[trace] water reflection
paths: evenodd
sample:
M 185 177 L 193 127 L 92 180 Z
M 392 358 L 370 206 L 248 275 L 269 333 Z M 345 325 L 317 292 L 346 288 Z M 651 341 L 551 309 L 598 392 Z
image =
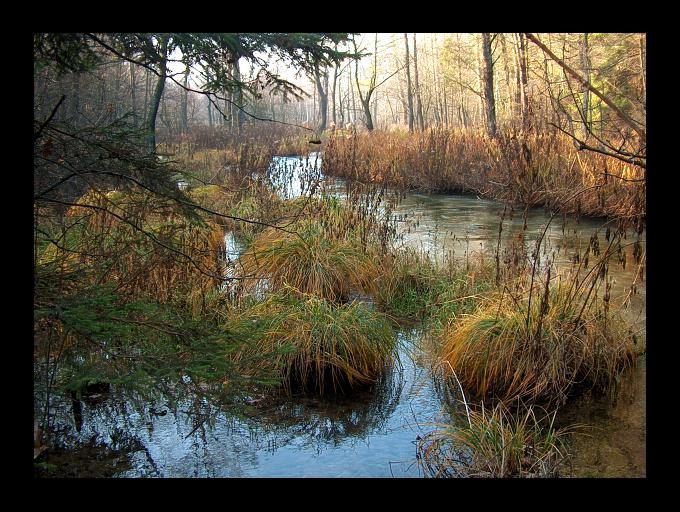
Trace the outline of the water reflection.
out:
M 320 153 L 313 152 L 304 157 L 293 157 L 275 156 L 270 165 L 267 172 L 267 177 L 270 187 L 284 199 L 290 199 L 298 197 L 302 195 L 309 195 L 313 193 L 320 183 L 323 177 L 321 170 L 321 163 L 322 159 Z
M 244 406 L 223 408 L 198 397 L 185 397 L 172 407 L 159 397 L 152 401 L 115 393 L 106 401 L 94 407 L 82 402 L 80 430 L 75 429 L 73 417 L 67 404 L 55 404 L 53 409 L 59 431 L 73 448 L 89 441 L 108 448 L 118 446 L 124 434 L 134 448 L 128 462 L 115 476 L 222 476 L 226 477 L 249 476 L 418 476 L 414 443 L 416 435 L 425 432 L 418 423 L 426 419 L 438 421 L 440 407 L 430 383 L 429 373 L 414 361 L 412 342 L 419 337 L 415 332 L 400 334 L 402 344 L 401 363 L 388 371 L 371 387 L 349 395 L 323 398 L 299 394 L 290 397 L 265 393 L 246 398 Z
M 471 253 L 482 252 L 489 258 L 493 258 L 497 249 L 499 234 L 499 227 L 505 207 L 502 203 L 467 196 L 408 194 L 395 208 L 395 214 L 409 221 L 400 224 L 399 237 L 403 245 L 417 248 L 437 259 L 448 257 L 463 259 L 472 257 Z M 607 225 L 604 219 L 565 217 L 560 216 L 553 219 L 546 231 L 540 255 L 545 259 L 553 258 L 557 269 L 567 270 L 574 266 L 574 254 L 583 254 L 590 242 L 591 237 L 595 232 L 601 248 L 607 247 Z M 636 243 L 639 239 L 639 250 L 646 251 L 645 231 L 638 238 L 635 233 L 627 232 L 622 240 L 620 257 L 611 258 L 608 269 L 612 284 L 612 296 L 621 299 L 626 296 L 634 283 L 636 293 L 632 296 L 627 315 L 630 320 L 645 322 L 646 287 L 644 280 L 636 277 Z M 500 239 L 501 259 L 518 239 L 522 241 L 529 257 L 552 216 L 542 209 L 531 209 L 526 212 L 515 210 L 506 212 Z
M 561 410 L 557 419 L 558 424 L 581 423 L 586 425 L 582 435 L 572 436 L 570 450 L 573 455 L 570 466 L 574 477 L 646 477 L 646 357 L 642 356 L 633 367 L 622 377 L 619 391 L 607 396 L 587 394 L 568 402 Z

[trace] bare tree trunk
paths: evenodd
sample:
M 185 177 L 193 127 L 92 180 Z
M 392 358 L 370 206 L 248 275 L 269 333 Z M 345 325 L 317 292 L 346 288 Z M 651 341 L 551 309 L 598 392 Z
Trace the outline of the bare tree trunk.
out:
M 417 48 L 416 35 L 417 34 L 413 33 L 413 45 L 414 67 L 414 76 L 415 96 L 417 108 L 416 109 L 417 118 L 419 129 L 420 131 L 424 131 L 424 122 L 422 100 L 420 89 L 418 68 L 417 55 Z
M 376 93 L 373 97 L 373 108 L 372 121 L 372 125 L 377 128 L 378 126 L 378 93 Z
M 588 140 L 590 125 L 590 117 L 589 110 L 590 112 L 589 97 L 590 93 L 588 89 L 585 85 L 581 85 L 581 91 L 583 96 L 582 111 L 582 127 L 584 140 Z M 581 47 L 581 70 L 586 82 L 589 82 L 590 76 L 588 52 L 588 33 L 584 33 L 583 35 Z
M 439 47 L 437 41 L 437 34 L 435 34 L 432 43 L 432 51 L 433 71 L 435 74 L 435 94 L 437 98 L 438 112 L 439 121 L 438 122 L 440 126 L 448 126 L 446 118 L 446 95 L 442 93 L 442 86 L 441 70 L 439 62 Z
M 522 126 L 524 131 L 530 130 L 531 125 L 529 115 L 528 90 L 528 64 L 526 52 L 526 46 L 523 33 L 518 33 L 519 46 L 518 61 L 518 73 L 520 87 L 519 91 L 521 102 L 521 110 Z
M 326 129 L 327 124 L 328 102 L 328 96 L 327 92 L 328 86 L 328 74 L 326 69 L 324 75 L 325 89 L 321 79 L 321 73 L 317 63 L 314 68 L 314 76 L 316 87 L 319 97 L 319 108 L 320 122 L 317 128 L 317 136 L 320 136 L 322 132 Z
M 237 98 L 236 102 L 238 106 L 237 111 L 237 125 L 239 137 L 242 134 L 243 125 L 244 121 L 244 115 L 243 111 L 244 103 L 244 97 L 242 87 L 240 83 L 241 79 L 239 61 L 238 54 L 235 59 L 234 66 L 234 77 L 238 82 L 236 94 Z
M 340 125 L 339 126 L 340 128 L 344 127 L 345 117 L 344 105 L 343 98 L 341 82 L 340 83 L 340 88 L 337 92 L 337 97 L 339 101 L 338 108 L 339 121 Z
M 311 114 L 310 118 L 312 123 L 317 123 L 318 121 L 317 106 L 317 89 L 316 86 L 313 90 L 312 103 L 312 107 Z
M 186 64 L 184 79 L 184 86 L 185 88 L 182 92 L 181 115 L 181 124 L 180 128 L 182 133 L 186 133 L 188 129 L 188 92 L 185 87 L 188 87 L 188 79 L 190 71 L 189 63 Z
M 373 68 L 368 90 L 365 97 L 362 92 L 358 76 L 359 71 L 358 66 L 358 60 L 355 60 L 355 78 L 357 90 L 364 114 L 366 128 L 370 131 L 374 130 L 373 117 L 371 111 L 371 97 L 376 87 L 377 71 L 377 32 L 375 36 L 374 50 L 373 54 L 374 58 Z M 356 44 L 354 41 L 354 46 L 355 52 L 357 51 Z
M 110 106 L 109 110 L 111 115 L 110 118 L 112 120 L 118 118 L 118 111 L 120 103 L 119 95 L 120 87 L 122 62 L 119 62 L 115 67 L 115 82 L 113 94 L 113 102 L 109 104 Z
M 443 103 L 444 123 L 446 128 L 449 128 L 450 121 L 449 120 L 449 113 L 448 109 L 449 109 L 447 102 L 447 96 L 446 86 L 444 82 L 443 87 L 444 87 L 443 96 Z
M 133 123 L 136 128 L 138 124 L 136 108 L 136 66 L 131 63 L 129 65 L 130 84 L 131 98 L 131 108 Z
M 144 99 L 143 110 L 142 114 L 144 119 L 146 119 L 148 115 L 148 104 L 150 84 L 150 72 L 147 70 L 145 70 L 145 94 Z
M 336 64 L 334 68 L 334 75 L 332 91 L 333 108 L 332 115 L 332 121 L 335 127 L 337 125 L 336 108 L 336 91 L 338 75 L 338 64 Z M 337 44 L 336 47 L 337 50 Z
M 458 50 L 457 55 L 458 83 L 459 85 L 460 100 L 458 110 L 459 114 L 460 122 L 464 129 L 468 129 L 468 118 L 466 106 L 465 101 L 465 91 L 463 87 L 462 68 L 462 62 L 460 52 Z M 460 48 L 460 34 L 456 33 L 456 39 L 459 50 Z
M 351 91 L 352 105 L 352 114 L 351 121 L 355 126 L 356 124 L 356 104 L 354 90 L 350 82 L 349 86 L 350 86 Z M 351 76 L 351 69 L 350 71 L 350 78 Z M 356 76 L 355 74 L 355 78 L 356 80 Z
M 483 77 L 484 87 L 484 95 L 486 115 L 486 126 L 489 137 L 494 138 L 497 131 L 495 105 L 493 77 L 493 65 L 491 44 L 493 39 L 489 33 L 482 33 L 482 44 L 484 67 Z
M 506 34 L 499 34 L 498 38 L 499 37 L 501 45 L 506 83 L 507 96 L 508 100 L 505 110 L 506 115 L 512 120 L 514 120 L 514 113 L 513 104 L 512 97 L 513 99 L 512 83 L 510 78 L 509 61 L 506 42 Z
M 404 93 L 402 81 L 399 79 L 399 99 L 401 103 L 402 108 L 402 112 L 403 124 L 406 125 L 408 124 L 408 106 L 405 93 Z
M 408 42 L 408 38 L 406 33 L 404 33 L 405 46 L 406 54 L 406 64 L 407 86 L 408 115 L 409 132 L 413 132 L 414 128 L 414 118 L 413 99 L 411 79 L 410 72 L 410 59 Z
M 155 151 L 156 143 L 155 131 L 156 127 L 156 119 L 165 84 L 167 68 L 167 49 L 169 36 L 163 35 L 159 41 L 159 52 L 160 60 L 158 69 L 159 75 L 152 99 L 151 106 L 147 119 L 145 127 L 147 131 L 147 148 L 150 154 Z
M 642 105 L 646 110 L 646 47 L 645 34 L 640 34 L 639 43 L 639 62 L 641 70 L 642 96 Z
M 231 92 L 228 89 L 225 93 L 225 97 L 223 109 L 225 116 L 224 122 L 225 126 L 231 129 L 232 125 L 232 106 L 229 101 Z
M 352 107 L 354 103 L 354 98 L 353 87 L 351 81 L 351 76 L 352 72 L 351 67 L 348 69 L 348 73 L 347 106 L 347 123 L 352 122 L 352 118 L 350 108 L 350 96 L 351 94 Z

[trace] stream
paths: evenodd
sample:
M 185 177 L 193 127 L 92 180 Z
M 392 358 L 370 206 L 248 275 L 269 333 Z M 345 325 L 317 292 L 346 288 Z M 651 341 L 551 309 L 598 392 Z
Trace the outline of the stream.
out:
M 113 391 L 109 399 L 98 405 L 82 404 L 82 424 L 75 425 L 70 403 L 54 405 L 57 423 L 71 440 L 114 449 L 101 459 L 107 469 L 106 476 L 123 477 L 423 477 L 416 459 L 416 439 L 434 429 L 433 424 L 449 418 L 430 374 L 426 351 L 421 351 L 418 328 L 400 331 L 400 364 L 371 388 L 343 397 L 255 397 L 239 415 L 216 409 L 197 429 L 195 404 L 185 404 L 172 411 L 161 403 L 135 404 Z M 638 477 L 646 475 L 646 361 L 643 355 L 636 366 L 626 374 L 617 397 L 583 396 L 568 402 L 558 413 L 559 422 L 589 424 L 588 436 L 576 436 L 571 445 L 571 476 Z M 492 259 L 498 241 L 499 221 L 505 205 L 471 196 L 409 193 L 395 206 L 399 243 L 420 249 L 437 258 L 445 254 L 459 258 L 476 257 L 480 252 Z M 568 268 L 575 251 L 587 247 L 591 234 L 604 223 L 603 219 L 555 217 L 546 233 L 545 254 L 554 258 L 557 268 Z M 531 209 L 525 216 L 519 210 L 504 218 L 501 246 L 506 247 L 523 231 L 526 245 L 532 248 L 551 217 L 544 209 Z M 319 169 L 321 157 L 313 154 L 307 159 L 276 156 L 272 165 L 292 170 L 288 179 L 275 183 L 284 197 L 294 197 L 308 190 L 310 183 L 296 177 L 295 170 L 312 162 Z M 613 298 L 628 292 L 636 273 L 632 243 L 625 248 L 622 259 L 609 267 Z M 646 305 L 645 280 L 639 281 L 624 314 L 644 332 Z M 240 245 L 230 233 L 225 236 L 227 257 L 236 258 Z M 325 187 L 342 197 L 344 186 L 341 181 L 326 179 Z M 604 231 L 599 245 L 606 246 Z M 640 236 L 643 252 L 645 232 Z

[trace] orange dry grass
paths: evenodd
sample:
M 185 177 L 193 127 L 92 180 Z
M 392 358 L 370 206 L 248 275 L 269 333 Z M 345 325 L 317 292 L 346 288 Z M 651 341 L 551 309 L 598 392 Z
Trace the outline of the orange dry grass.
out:
M 498 297 L 472 314 L 462 317 L 445 331 L 443 337 L 442 358 L 446 363 L 443 367 L 456 374 L 463 387 L 478 396 L 495 398 L 505 401 L 517 399 L 541 400 L 562 403 L 575 386 L 605 388 L 616 382 L 619 371 L 633 362 L 638 349 L 633 334 L 622 319 L 616 315 L 606 316 L 592 304 L 582 310 L 582 303 L 569 297 L 565 286 L 559 286 L 550 293 L 547 305 L 534 300 L 529 311 L 526 300 L 518 303 Z
M 377 268 L 371 258 L 353 243 L 342 240 L 325 238 L 322 232 L 309 224 L 307 230 L 301 230 L 299 235 L 271 228 L 265 230 L 239 259 L 239 274 L 246 277 L 265 278 L 272 289 L 279 289 L 287 285 L 296 289 L 303 293 L 313 294 L 336 302 L 346 300 L 354 288 L 369 294 L 373 289 L 373 282 L 377 274 Z M 246 278 L 244 282 L 244 289 L 251 291 L 257 285 L 258 279 Z
M 396 132 L 372 132 L 349 138 L 334 137 L 329 141 L 324 156 L 324 173 L 360 181 L 434 192 L 471 192 L 488 197 L 533 206 L 545 205 L 565 212 L 631 218 L 642 217 L 646 214 L 644 170 L 604 155 L 588 152 L 579 152 L 568 137 L 562 135 L 536 134 L 522 136 L 502 135 L 492 141 L 480 132 L 471 130 L 429 130 L 412 134 Z M 584 192 L 574 197 L 574 192 L 580 189 Z
M 338 305 L 313 295 L 300 294 L 298 290 L 287 288 L 280 293 L 269 295 L 267 299 L 231 317 L 224 328 L 244 338 L 253 340 L 235 358 L 248 358 L 255 354 L 268 354 L 263 363 L 266 367 L 278 370 L 283 384 L 288 390 L 294 385 L 315 389 L 322 393 L 329 382 L 335 392 L 347 385 L 351 387 L 369 384 L 375 381 L 385 367 L 396 360 L 396 336 L 386 318 L 359 301 Z
M 224 234 L 222 228 L 213 222 L 191 222 L 174 212 L 172 206 L 143 193 L 124 193 L 116 191 L 107 193 L 91 192 L 82 197 L 66 214 L 70 228 L 61 248 L 50 243 L 42 254 L 41 264 L 60 264 L 72 270 L 76 268 L 97 269 L 98 279 L 116 283 L 118 293 L 133 296 L 142 293 L 163 302 L 182 300 L 197 314 L 202 307 L 205 295 L 218 285 L 224 270 L 218 256 L 224 245 Z

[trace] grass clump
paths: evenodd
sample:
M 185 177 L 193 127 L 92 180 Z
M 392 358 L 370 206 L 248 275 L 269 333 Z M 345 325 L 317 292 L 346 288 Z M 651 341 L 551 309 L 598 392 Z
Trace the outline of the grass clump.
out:
M 539 416 L 532 407 L 512 412 L 500 402 L 491 411 L 483 407 L 468 412 L 468 421 L 464 426 L 446 425 L 422 438 L 418 445 L 418 459 L 427 476 L 438 478 L 453 477 L 509 478 L 550 477 L 558 476 L 559 465 L 566 459 L 565 437 L 574 427 L 559 429 L 554 428 L 554 414 Z
M 376 302 L 382 310 L 399 319 L 406 320 L 423 320 L 429 322 L 437 330 L 457 316 L 470 311 L 479 303 L 480 295 L 489 290 L 492 283 L 492 271 L 486 264 L 476 263 L 467 268 L 451 260 L 441 263 L 434 262 L 424 254 L 411 250 L 402 250 L 392 254 L 384 260 L 376 292 Z
M 456 373 L 463 387 L 479 397 L 490 397 L 505 401 L 517 398 L 562 403 L 575 387 L 605 389 L 617 382 L 620 372 L 634 361 L 636 353 L 642 349 L 634 334 L 618 313 L 608 313 L 601 300 L 592 300 L 584 304 L 569 287 L 558 283 L 545 293 L 542 300 L 518 300 L 497 294 L 485 305 L 448 326 L 443 335 L 442 358 L 450 369 Z
M 312 222 L 307 222 L 295 233 L 268 227 L 239 258 L 239 272 L 244 276 L 253 276 L 266 279 L 270 289 L 275 291 L 289 285 L 303 294 L 311 294 L 336 302 L 348 300 L 351 290 L 358 290 L 369 294 L 372 290 L 377 268 L 372 258 L 356 243 L 336 238 L 327 238 L 319 225 Z M 244 279 L 244 289 L 253 290 L 258 283 L 258 279 Z
M 273 294 L 232 317 L 225 327 L 232 333 L 239 333 L 250 339 L 249 346 L 239 357 L 246 357 L 250 354 L 272 354 L 265 364 L 278 370 L 282 382 L 288 391 L 295 385 L 305 389 L 314 389 L 322 394 L 329 384 L 335 392 L 375 382 L 383 369 L 395 360 L 396 336 L 389 322 L 383 315 L 370 309 L 366 304 L 359 301 L 338 305 L 313 295 L 300 295 L 298 291 L 287 289 L 279 293 Z

